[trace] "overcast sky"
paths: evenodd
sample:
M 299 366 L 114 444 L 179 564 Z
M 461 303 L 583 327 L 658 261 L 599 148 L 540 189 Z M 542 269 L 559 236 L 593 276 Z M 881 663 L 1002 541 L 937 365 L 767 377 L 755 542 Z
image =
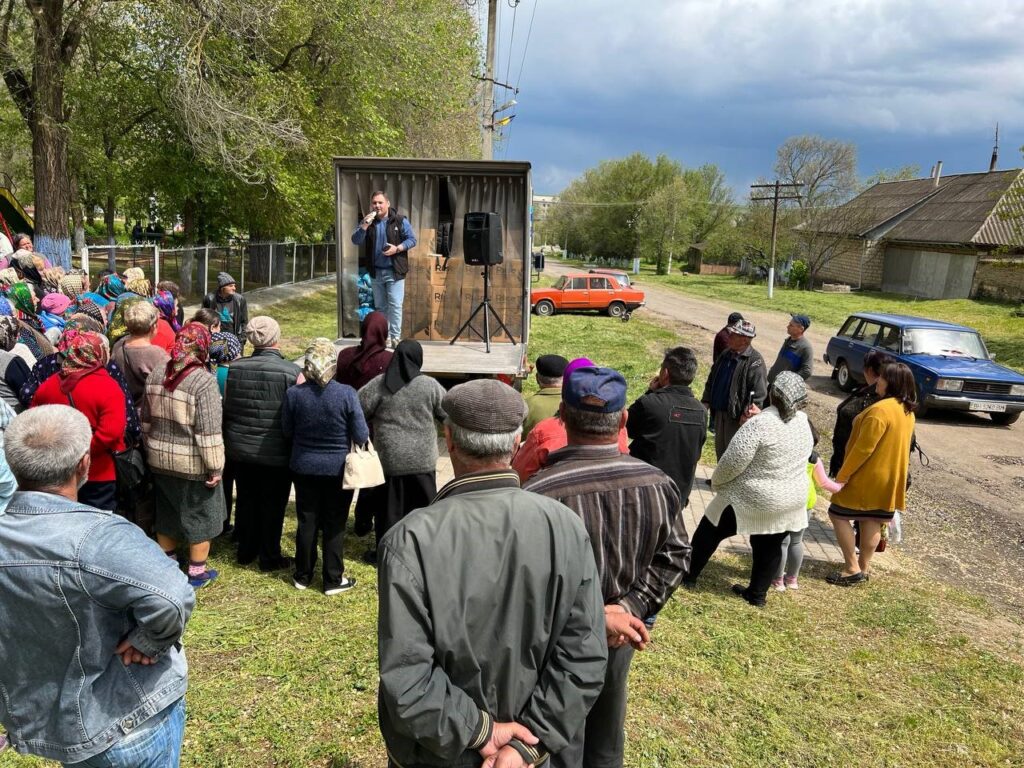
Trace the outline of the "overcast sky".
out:
M 687 166 L 716 162 L 740 191 L 759 176 L 770 176 L 776 147 L 789 136 L 808 133 L 851 141 L 859 147 L 860 174 L 917 163 L 925 176 L 936 159 L 944 160 L 944 173 L 987 171 L 996 121 L 1000 122 L 1000 168 L 1021 167 L 1024 138 L 1024 2 L 1020 0 L 590 0 L 521 0 L 514 17 L 508 0 L 501 0 L 497 79 L 520 87 L 516 117 L 495 149 L 495 159 L 525 159 L 533 163 L 535 192 L 554 193 L 595 163 L 639 151 L 652 155 L 664 152 Z M 496 102 L 512 97 L 498 88 Z M 523 55 L 533 13 L 529 47 Z

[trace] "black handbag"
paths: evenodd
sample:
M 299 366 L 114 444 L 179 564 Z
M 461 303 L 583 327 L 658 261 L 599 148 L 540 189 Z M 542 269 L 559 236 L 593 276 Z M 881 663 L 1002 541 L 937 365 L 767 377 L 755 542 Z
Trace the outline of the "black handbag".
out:
M 149 471 L 142 448 L 136 445 L 132 445 L 121 451 L 115 451 L 113 455 L 119 493 L 124 492 L 133 494 L 149 482 Z

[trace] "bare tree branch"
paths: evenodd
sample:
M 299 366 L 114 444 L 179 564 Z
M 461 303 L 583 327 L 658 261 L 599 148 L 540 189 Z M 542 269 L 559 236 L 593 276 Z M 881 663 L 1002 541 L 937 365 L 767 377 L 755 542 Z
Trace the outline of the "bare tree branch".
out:
M 313 47 L 313 42 L 314 32 L 304 42 L 291 47 L 287 52 L 283 60 L 277 65 L 271 68 L 271 72 L 281 72 L 286 70 L 290 65 L 292 57 L 301 50 Z

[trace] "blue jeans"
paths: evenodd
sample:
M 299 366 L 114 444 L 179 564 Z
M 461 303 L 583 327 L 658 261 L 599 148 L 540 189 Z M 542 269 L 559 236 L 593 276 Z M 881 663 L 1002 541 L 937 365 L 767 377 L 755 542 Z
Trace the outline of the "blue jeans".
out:
M 374 308 L 387 314 L 389 325 L 389 338 L 400 339 L 402 325 L 404 293 L 404 279 L 396 279 L 394 269 L 377 267 L 372 281 Z
M 66 764 L 66 768 L 178 768 L 185 723 L 185 700 L 184 697 L 155 715 L 105 751 L 84 761 L 72 764 Z

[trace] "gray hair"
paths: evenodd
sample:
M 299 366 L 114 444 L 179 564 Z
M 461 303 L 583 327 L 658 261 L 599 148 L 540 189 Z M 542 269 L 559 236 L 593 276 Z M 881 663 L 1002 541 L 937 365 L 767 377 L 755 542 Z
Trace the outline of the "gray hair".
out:
M 86 417 L 74 408 L 64 405 L 42 405 L 27 410 L 17 416 L 5 430 L 4 449 L 7 461 L 22 490 L 44 490 L 63 486 L 70 480 L 83 456 L 89 453 L 92 436 L 92 430 Z
M 449 431 L 452 440 L 462 454 L 478 460 L 491 459 L 510 462 L 516 443 L 516 439 L 522 434 L 522 426 L 511 432 L 501 433 L 486 433 L 470 430 L 455 423 L 449 417 L 444 422 Z
M 562 380 L 562 376 L 554 377 L 545 376 L 537 372 L 536 377 L 538 385 L 543 388 L 552 388 L 561 386 Z
M 563 401 L 561 415 L 567 431 L 577 435 L 581 435 L 597 437 L 610 437 L 619 433 L 622 410 L 609 413 L 599 413 L 578 409 L 568 405 Z
M 124 309 L 124 318 L 126 327 L 131 335 L 138 336 L 147 334 L 157 323 L 159 315 L 155 306 L 147 301 L 134 301 Z

